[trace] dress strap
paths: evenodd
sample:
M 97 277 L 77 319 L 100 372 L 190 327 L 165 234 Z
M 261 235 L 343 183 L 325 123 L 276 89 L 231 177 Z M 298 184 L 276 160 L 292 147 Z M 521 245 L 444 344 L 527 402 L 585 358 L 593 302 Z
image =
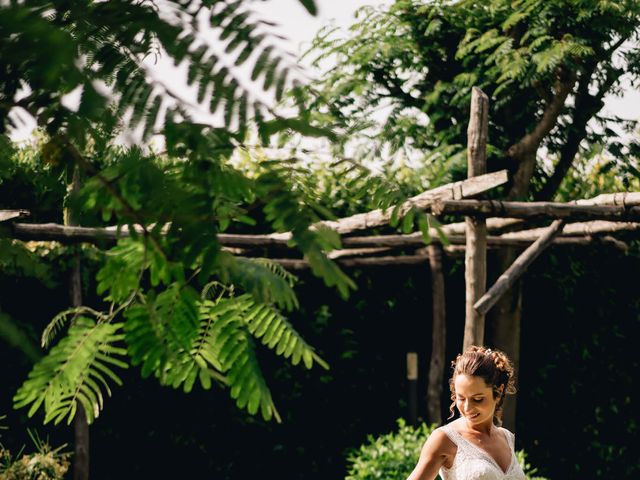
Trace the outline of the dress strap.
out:
M 457 446 L 459 446 L 459 441 L 461 436 L 458 431 L 454 428 L 453 428 L 451 424 L 446 424 L 439 428 L 443 429 L 442 430 L 453 443 Z
M 507 439 L 509 445 L 512 451 L 515 451 L 515 436 L 512 432 L 507 429 L 503 427 L 500 427 Z

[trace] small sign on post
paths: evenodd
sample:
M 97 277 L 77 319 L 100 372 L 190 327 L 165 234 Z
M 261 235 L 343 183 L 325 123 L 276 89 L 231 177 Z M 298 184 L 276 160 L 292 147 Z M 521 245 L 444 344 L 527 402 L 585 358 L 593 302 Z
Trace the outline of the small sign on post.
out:
M 409 423 L 415 427 L 417 424 L 417 390 L 418 368 L 418 356 L 416 352 L 408 352 L 406 357 L 407 365 L 408 397 L 409 396 L 408 402 L 409 408 Z

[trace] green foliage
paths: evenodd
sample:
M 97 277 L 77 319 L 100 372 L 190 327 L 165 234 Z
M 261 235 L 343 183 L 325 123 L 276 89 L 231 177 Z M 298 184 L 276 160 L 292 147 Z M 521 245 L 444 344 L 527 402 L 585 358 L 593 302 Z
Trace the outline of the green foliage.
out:
M 422 446 L 430 433 L 435 429 L 435 425 L 429 426 L 421 424 L 416 428 L 409 425 L 402 419 L 397 420 L 399 430 L 378 436 L 369 435 L 366 442 L 348 456 L 348 473 L 344 480 L 369 480 L 378 479 L 403 480 L 408 477 L 417 462 Z
M 41 353 L 37 346 L 14 319 L 4 312 L 0 312 L 0 338 L 9 345 L 22 351 L 29 360 L 34 363 L 41 358 Z
M 110 395 L 110 383 L 122 384 L 114 367 L 140 366 L 142 377 L 154 375 L 161 384 L 189 392 L 197 381 L 206 390 L 215 382 L 229 387 L 229 392 L 239 407 L 253 414 L 259 411 L 265 419 L 280 419 L 257 359 L 255 339 L 295 365 L 302 363 L 308 369 L 315 363 L 329 367 L 300 336 L 273 305 L 296 309 L 298 302 L 292 288 L 296 278 L 280 267 L 265 260 L 237 259 L 223 252 L 224 277 L 234 282 L 235 287 L 228 287 L 216 280 L 204 286 L 201 296 L 183 279 L 179 282 L 171 272 L 167 278 L 155 270 L 166 271 L 168 263 L 151 249 L 147 256 L 142 240 L 124 239 L 107 254 L 104 265 L 97 275 L 98 291 L 113 302 L 108 312 L 102 312 L 83 306 L 66 310 L 55 316 L 42 333 L 42 346 L 51 346 L 56 334 L 70 324 L 69 330 L 35 367 L 14 398 L 16 408 L 30 405 L 30 417 L 43 405 L 45 412 L 45 422 L 71 421 L 79 403 L 84 407 L 89 422 L 93 421 L 103 407 L 103 398 Z M 248 293 L 234 294 L 236 288 L 244 288 Z M 141 282 L 151 282 L 151 287 L 143 288 Z
M 72 422 L 78 406 L 82 404 L 89 423 L 98 416 L 103 406 L 103 390 L 109 396 L 111 393 L 107 379 L 119 385 L 123 384 L 112 368 L 127 368 L 127 364 L 119 358 L 126 354 L 126 350 L 116 345 L 123 339 L 122 324 L 97 321 L 87 317 L 80 316 L 74 320 L 66 335 L 43 359 L 38 362 L 14 397 L 16 408 L 30 405 L 29 413 L 30 417 L 43 405 L 45 412 L 45 423 L 52 421 L 57 424 L 67 417 L 67 424 Z
M 574 168 L 565 178 L 559 189 L 557 197 L 559 201 L 568 201 L 578 198 L 591 198 L 603 193 L 620 192 L 635 192 L 640 191 L 640 171 L 638 171 L 638 158 L 630 157 L 624 163 L 619 161 L 614 157 L 602 152 L 602 146 L 589 154 L 576 159 Z
M 423 444 L 436 427 L 435 425 L 429 426 L 421 424 L 417 427 L 410 426 L 402 419 L 398 419 L 398 430 L 375 437 L 369 435 L 366 443 L 350 454 L 348 458 L 349 465 L 346 480 L 371 480 L 378 479 L 403 480 L 407 478 L 417 463 Z M 528 480 L 545 480 L 544 478 L 533 476 L 537 471 L 527 463 L 525 451 L 517 451 L 516 456 Z
M 65 186 L 60 180 L 60 171 L 52 164 L 44 160 L 41 150 L 37 148 L 16 148 L 6 136 L 0 135 L 0 205 L 7 209 L 24 209 L 30 211 L 32 221 L 49 222 L 61 221 L 60 209 L 66 190 Z
M 270 306 L 257 302 L 248 294 L 237 296 L 225 288 L 212 297 L 212 293 L 222 285 L 206 285 L 201 299 L 188 289 L 164 291 L 155 297 L 148 296 L 126 310 L 125 330 L 129 353 L 133 364 L 141 364 L 143 377 L 152 373 L 164 384 L 190 391 L 197 379 L 205 390 L 211 388 L 212 380 L 228 385 L 239 408 L 246 408 L 252 415 L 260 410 L 264 418 L 279 417 L 257 360 L 253 338 L 257 339 L 296 366 L 302 359 L 308 369 L 316 362 L 328 369 L 328 366 L 296 332 L 285 318 Z
M 533 158 L 541 146 L 550 154 L 564 157 L 556 178 L 562 178 L 584 139 L 586 144 L 602 143 L 608 146 L 613 143 L 616 126 L 634 129 L 628 122 L 600 114 L 605 95 L 619 93 L 621 76 L 626 72 L 637 83 L 639 68 L 637 47 L 619 48 L 627 40 L 635 45 L 640 24 L 640 2 L 633 0 L 614 6 L 611 2 L 597 1 L 574 2 L 531 0 L 493 0 L 489 3 L 399 0 L 388 6 L 361 8 L 357 22 L 346 33 L 330 26 L 319 33 L 307 54 L 320 69 L 328 57 L 336 62 L 305 92 L 308 110 L 318 125 L 332 128 L 360 138 L 370 151 L 391 153 L 405 150 L 426 165 L 435 161 L 454 174 L 467 166 L 452 159 L 463 158 L 472 86 L 479 86 L 491 98 L 488 156 L 490 170 L 507 166 L 515 170 L 524 160 L 508 150 L 537 129 L 544 134 L 527 147 Z M 538 183 L 530 188 L 528 176 L 518 188 L 527 193 L 540 192 L 554 173 L 545 170 L 540 158 L 536 166 Z M 555 117 L 550 107 L 564 85 L 571 91 L 568 99 Z M 622 163 L 629 163 L 623 148 L 613 148 L 609 151 Z M 552 195 L 557 188 L 555 177 L 544 194 Z M 607 127 L 597 129 L 587 125 L 592 118 Z
M 0 238 L 0 270 L 6 274 L 19 277 L 28 277 L 35 278 L 39 280 L 48 287 L 52 287 L 55 282 L 50 267 L 38 254 L 38 247 L 34 245 L 30 246 L 21 242 L 4 238 Z

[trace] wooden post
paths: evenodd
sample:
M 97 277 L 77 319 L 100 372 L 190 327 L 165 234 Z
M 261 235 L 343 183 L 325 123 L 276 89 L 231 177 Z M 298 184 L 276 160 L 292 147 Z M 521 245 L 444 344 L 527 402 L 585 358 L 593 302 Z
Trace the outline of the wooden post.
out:
M 89 428 L 85 412 L 82 405 L 78 403 L 76 414 L 74 418 L 74 443 L 73 480 L 88 480 L 89 476 Z M 73 255 L 73 264 L 69 279 L 70 295 L 70 299 L 72 306 L 77 307 L 82 305 L 81 260 L 79 245 Z M 75 166 L 72 182 L 68 188 L 68 194 L 72 194 L 80 188 L 80 174 L 79 167 Z M 64 209 L 64 223 L 68 226 L 74 226 L 78 223 L 74 213 L 68 207 Z
M 417 424 L 417 390 L 418 368 L 418 355 L 414 352 L 408 352 L 406 360 L 407 362 L 408 399 L 409 411 L 409 423 L 415 427 Z
M 465 217 L 466 231 L 465 273 L 466 295 L 465 324 L 464 332 L 463 350 L 472 344 L 481 345 L 484 341 L 485 318 L 472 307 L 484 293 L 486 286 L 486 238 L 487 234 L 486 219 L 479 217 Z M 470 119 L 467 132 L 468 140 L 468 178 L 486 174 L 486 146 L 488 134 L 488 97 L 478 87 L 473 87 L 472 93 Z
M 442 263 L 443 250 L 441 245 L 432 243 L 427 248 L 429 256 L 431 275 L 433 313 L 431 358 L 429 368 L 427 392 L 427 419 L 430 424 L 442 425 L 442 413 L 441 406 L 442 388 L 445 366 L 445 342 L 446 338 L 445 305 L 445 290 Z

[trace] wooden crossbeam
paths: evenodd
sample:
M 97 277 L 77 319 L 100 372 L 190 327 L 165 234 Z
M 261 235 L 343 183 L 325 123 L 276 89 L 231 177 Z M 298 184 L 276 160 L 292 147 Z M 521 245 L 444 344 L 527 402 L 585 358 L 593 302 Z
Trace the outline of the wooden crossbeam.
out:
M 422 264 L 428 262 L 428 254 L 418 254 L 416 255 L 390 256 L 355 258 L 339 258 L 335 261 L 340 265 L 346 267 L 373 266 L 387 266 L 410 265 Z M 309 265 L 307 261 L 303 259 L 277 258 L 269 258 L 269 260 L 278 263 L 287 269 L 296 270 L 301 270 L 308 269 Z
M 562 236 L 587 236 L 626 231 L 636 231 L 640 230 L 640 223 L 636 222 L 622 222 L 600 221 L 592 221 L 590 222 L 579 222 L 566 224 L 562 232 Z M 543 234 L 546 228 L 536 228 L 532 229 L 524 230 L 502 234 L 500 237 L 505 239 L 536 238 Z
M 125 228 L 119 232 L 111 228 L 95 228 L 66 226 L 57 224 L 34 224 L 14 223 L 12 237 L 20 240 L 33 241 L 58 241 L 62 243 L 85 242 L 92 243 L 113 242 L 130 234 Z M 627 231 L 640 231 L 640 222 L 623 222 L 593 221 L 566 224 L 562 232 L 562 236 L 555 239 L 554 244 L 572 244 L 581 245 L 593 243 L 590 236 Z M 421 232 L 405 235 L 387 235 L 346 237 L 342 239 L 342 244 L 345 249 L 360 248 L 380 248 L 384 247 L 399 248 L 408 248 L 425 246 Z M 288 248 L 286 241 L 263 235 L 219 234 L 218 239 L 221 245 L 228 247 L 245 248 Z M 527 246 L 539 238 L 545 232 L 545 227 L 501 234 L 487 236 L 487 245 L 491 247 L 506 246 Z M 461 234 L 446 235 L 451 245 L 464 245 L 467 239 L 462 231 Z M 434 229 L 432 235 L 432 243 L 442 243 Z M 448 225 L 444 225 L 443 230 L 446 234 Z M 570 241 L 569 236 L 578 237 Z
M 581 199 L 571 202 L 579 205 L 618 205 L 627 207 L 634 206 L 640 206 L 640 192 L 618 192 L 614 193 L 610 193 L 602 194 L 590 199 Z
M 499 299 L 522 275 L 533 261 L 553 240 L 562 230 L 565 224 L 565 220 L 559 219 L 553 222 L 548 228 L 545 233 L 541 236 L 518 257 L 514 262 L 498 279 L 495 283 L 473 306 L 479 314 L 484 315 Z
M 472 216 L 507 217 L 529 219 L 546 219 L 561 218 L 574 221 L 599 220 L 620 221 L 640 221 L 640 206 L 602 205 L 579 204 L 552 202 L 512 202 L 492 200 L 442 200 L 434 202 L 429 210 L 436 215 L 447 214 L 458 214 Z

